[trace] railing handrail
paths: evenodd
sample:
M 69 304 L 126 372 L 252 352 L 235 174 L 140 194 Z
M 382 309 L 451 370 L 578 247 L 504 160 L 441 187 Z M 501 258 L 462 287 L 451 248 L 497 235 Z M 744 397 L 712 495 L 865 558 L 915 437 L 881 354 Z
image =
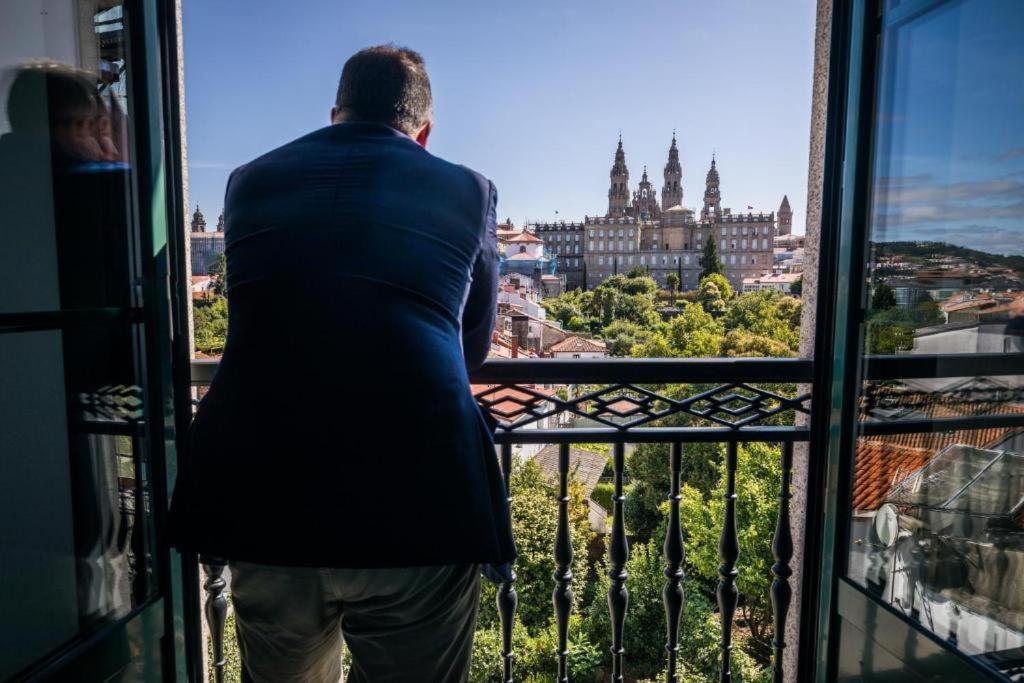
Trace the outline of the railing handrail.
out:
M 1024 354 L 1009 352 L 995 353 L 923 354 L 875 355 L 864 357 L 864 380 L 877 380 L 925 378 L 947 378 L 985 376 L 1000 376 L 1024 374 Z
M 530 383 L 567 384 L 574 383 L 634 383 L 771 382 L 811 382 L 814 362 L 806 358 L 761 358 L 551 359 L 490 359 L 471 375 L 472 382 L 481 384 Z M 865 380 L 1024 375 L 1024 353 L 966 353 L 961 354 L 906 354 L 865 356 Z M 194 359 L 191 364 L 193 384 L 209 384 L 215 372 L 220 359 Z

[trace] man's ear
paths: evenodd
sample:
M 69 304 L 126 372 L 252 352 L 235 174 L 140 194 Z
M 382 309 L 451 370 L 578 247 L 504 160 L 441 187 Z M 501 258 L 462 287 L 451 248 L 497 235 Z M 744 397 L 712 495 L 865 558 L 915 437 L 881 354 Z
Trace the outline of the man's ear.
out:
M 330 123 L 332 124 L 337 123 L 336 119 L 337 113 L 337 108 L 336 106 L 332 106 L 330 112 Z
M 424 148 L 426 148 L 429 136 L 432 130 L 433 122 L 431 121 L 424 125 L 416 135 L 414 138 L 417 143 Z

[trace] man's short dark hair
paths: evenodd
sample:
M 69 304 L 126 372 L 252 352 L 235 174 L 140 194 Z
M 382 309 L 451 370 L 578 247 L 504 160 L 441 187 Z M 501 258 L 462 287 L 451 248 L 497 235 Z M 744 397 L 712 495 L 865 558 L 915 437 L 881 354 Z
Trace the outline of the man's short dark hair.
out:
M 411 134 L 430 119 L 432 114 L 432 99 L 430 83 L 422 56 L 413 50 L 391 45 L 380 45 L 361 50 L 348 59 L 343 68 L 338 89 L 335 106 L 340 119 L 347 121 L 369 121 L 383 123 Z

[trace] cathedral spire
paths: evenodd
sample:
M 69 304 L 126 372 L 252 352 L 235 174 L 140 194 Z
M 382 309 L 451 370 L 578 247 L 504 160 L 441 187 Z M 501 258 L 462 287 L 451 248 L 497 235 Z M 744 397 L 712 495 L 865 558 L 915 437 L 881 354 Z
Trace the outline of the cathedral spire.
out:
M 193 215 L 191 225 L 192 232 L 205 232 L 206 226 L 206 222 L 203 214 L 200 209 L 198 203 L 196 209 Z
M 613 164 L 610 174 L 610 187 L 608 195 L 609 201 L 607 217 L 621 217 L 627 215 L 630 202 L 630 193 L 628 185 L 629 177 L 628 169 L 626 165 L 622 138 L 620 133 Z
M 682 169 L 680 163 L 675 131 L 674 129 L 668 155 L 668 160 L 664 168 L 664 183 L 661 191 L 662 199 L 661 204 L 663 211 L 682 204 L 683 195 L 682 184 Z
M 634 194 L 633 207 L 633 215 L 642 220 L 653 220 L 660 217 L 660 208 L 658 204 L 656 193 L 649 181 L 646 166 L 644 166 L 642 177 L 637 190 Z
M 721 214 L 720 179 L 716 164 L 715 156 L 713 154 L 710 167 L 706 177 L 706 188 L 704 196 L 704 206 L 702 212 L 702 220 L 712 220 Z
M 784 196 L 777 213 L 777 234 L 782 235 L 790 235 L 792 232 L 792 221 L 793 213 L 787 195 Z

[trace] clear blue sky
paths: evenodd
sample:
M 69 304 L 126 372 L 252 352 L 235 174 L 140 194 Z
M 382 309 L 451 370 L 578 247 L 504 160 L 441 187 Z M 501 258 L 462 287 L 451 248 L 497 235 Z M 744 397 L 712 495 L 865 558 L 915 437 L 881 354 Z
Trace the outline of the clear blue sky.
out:
M 776 210 L 784 193 L 790 196 L 797 233 L 804 225 L 814 31 L 814 0 L 656 0 L 647 2 L 588 0 L 525 0 L 499 3 L 306 0 L 290 3 L 261 0 L 184 0 L 185 57 L 191 202 L 202 207 L 211 229 L 222 206 L 225 180 L 233 167 L 326 123 L 345 58 L 364 46 L 393 41 L 422 52 L 433 84 L 436 126 L 428 147 L 434 154 L 469 166 L 492 178 L 499 189 L 499 218 L 526 219 L 575 219 L 605 213 L 610 169 L 618 133 L 622 132 L 633 189 L 645 165 L 659 190 L 673 128 L 677 131 L 684 177 L 684 206 L 699 207 L 712 151 L 718 158 L 724 207 Z

